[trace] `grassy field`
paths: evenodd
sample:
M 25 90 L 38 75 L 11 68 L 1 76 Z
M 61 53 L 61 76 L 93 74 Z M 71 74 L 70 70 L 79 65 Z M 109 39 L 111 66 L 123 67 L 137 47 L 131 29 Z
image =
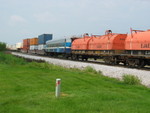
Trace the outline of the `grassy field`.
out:
M 0 113 L 150 113 L 150 89 L 140 85 L 128 85 L 120 81 L 102 76 L 102 75 L 88 69 L 83 71 L 76 69 L 65 69 L 61 67 L 45 64 L 47 63 L 37 63 L 33 62 L 31 63 L 27 62 L 22 59 L 15 58 L 10 55 L 5 55 L 0 52 Z M 55 82 L 56 78 L 62 78 L 62 93 L 60 98 L 55 98 Z

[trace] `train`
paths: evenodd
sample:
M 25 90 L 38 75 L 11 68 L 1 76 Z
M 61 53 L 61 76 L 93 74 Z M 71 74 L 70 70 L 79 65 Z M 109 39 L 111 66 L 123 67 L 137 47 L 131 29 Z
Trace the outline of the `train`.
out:
M 130 29 L 131 33 L 129 34 L 113 33 L 112 30 L 106 30 L 104 34 L 105 35 L 90 35 L 86 33 L 82 36 L 79 37 L 75 36 L 67 38 L 60 39 L 58 40 L 54 40 L 52 34 L 43 34 L 38 36 L 38 38 L 24 39 L 23 42 L 23 47 L 19 49 L 21 52 L 34 54 L 45 55 L 54 57 L 58 57 L 60 56 L 69 59 L 69 58 L 73 60 L 81 60 L 86 61 L 91 58 L 95 60 L 99 59 L 103 59 L 106 64 L 115 65 L 122 64 L 129 67 L 136 68 L 141 68 L 147 65 L 148 67 L 150 64 L 150 30 L 145 30 L 147 31 L 141 30 L 134 30 Z

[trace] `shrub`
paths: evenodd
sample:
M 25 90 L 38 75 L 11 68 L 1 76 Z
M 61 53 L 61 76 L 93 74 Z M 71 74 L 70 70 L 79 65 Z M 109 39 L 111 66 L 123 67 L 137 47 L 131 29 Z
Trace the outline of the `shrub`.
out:
M 130 85 L 136 85 L 141 84 L 141 80 L 136 76 L 132 75 L 123 75 L 123 82 Z

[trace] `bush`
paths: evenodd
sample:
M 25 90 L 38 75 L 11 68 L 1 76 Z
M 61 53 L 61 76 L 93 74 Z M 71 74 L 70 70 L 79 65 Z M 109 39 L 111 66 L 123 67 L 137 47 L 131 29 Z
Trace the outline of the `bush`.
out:
M 2 42 L 0 42 L 0 51 L 2 51 L 6 50 L 6 44 Z
M 136 76 L 132 75 L 124 75 L 123 78 L 123 82 L 130 85 L 137 85 L 141 84 L 141 80 Z

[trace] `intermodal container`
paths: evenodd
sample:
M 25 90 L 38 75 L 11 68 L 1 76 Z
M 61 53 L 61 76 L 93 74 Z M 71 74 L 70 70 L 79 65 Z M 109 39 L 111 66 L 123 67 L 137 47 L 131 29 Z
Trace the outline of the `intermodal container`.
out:
M 30 45 L 30 39 L 24 39 L 23 42 L 23 48 L 24 50 L 28 50 Z
M 21 49 L 23 46 L 22 42 L 18 42 L 20 43 L 16 43 L 16 47 L 17 49 Z
M 30 40 L 30 45 L 38 45 L 38 38 L 33 38 L 31 39 Z
M 38 44 L 46 44 L 46 41 L 51 40 L 52 40 L 53 35 L 51 34 L 41 34 L 43 35 L 39 35 L 38 38 Z
M 30 45 L 30 50 L 37 50 L 38 49 L 38 45 Z
M 42 44 L 38 45 L 38 50 L 44 50 L 46 45 L 45 44 Z

